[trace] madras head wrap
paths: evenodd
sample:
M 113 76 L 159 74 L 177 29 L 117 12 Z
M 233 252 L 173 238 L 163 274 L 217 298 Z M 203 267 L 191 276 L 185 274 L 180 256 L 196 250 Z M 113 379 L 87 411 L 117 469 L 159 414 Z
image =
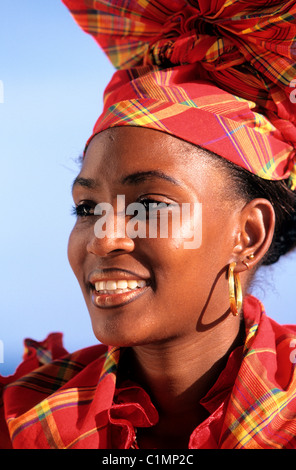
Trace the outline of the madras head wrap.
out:
M 271 180 L 289 179 L 291 189 L 296 188 L 296 0 L 283 1 L 275 0 L 170 0 L 62 0 L 82 29 L 94 37 L 117 69 L 105 91 L 103 112 L 96 123 L 86 148 L 93 136 L 108 128 L 127 125 L 146 127 L 167 133 L 211 151 L 263 178 Z

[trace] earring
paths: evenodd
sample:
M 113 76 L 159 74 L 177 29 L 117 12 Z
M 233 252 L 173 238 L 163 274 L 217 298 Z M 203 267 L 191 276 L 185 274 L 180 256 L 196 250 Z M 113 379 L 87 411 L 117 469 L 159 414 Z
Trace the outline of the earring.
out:
M 235 273 L 234 272 L 234 267 L 235 269 L 237 263 L 233 262 L 229 265 L 228 274 L 229 296 L 230 305 L 230 309 L 233 315 L 236 316 L 240 313 L 241 308 L 242 304 L 242 293 L 241 284 L 239 276 L 239 274 Z
M 243 260 L 242 262 L 247 268 L 249 271 L 249 263 L 247 261 Z M 251 254 L 247 256 L 247 260 L 248 259 L 250 260 L 254 258 L 254 254 Z
M 247 268 L 249 271 L 249 266 L 248 261 L 247 263 L 244 259 L 242 262 Z

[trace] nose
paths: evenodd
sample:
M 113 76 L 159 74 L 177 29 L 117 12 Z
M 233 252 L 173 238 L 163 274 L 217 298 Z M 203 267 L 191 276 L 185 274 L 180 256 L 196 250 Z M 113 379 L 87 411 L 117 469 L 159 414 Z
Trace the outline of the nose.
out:
M 87 244 L 87 251 L 98 256 L 102 257 L 127 253 L 133 252 L 135 245 L 134 240 L 126 235 L 125 224 L 121 214 L 115 216 L 113 213 L 111 218 L 110 214 L 105 218 L 98 219 L 92 231 L 92 235 Z

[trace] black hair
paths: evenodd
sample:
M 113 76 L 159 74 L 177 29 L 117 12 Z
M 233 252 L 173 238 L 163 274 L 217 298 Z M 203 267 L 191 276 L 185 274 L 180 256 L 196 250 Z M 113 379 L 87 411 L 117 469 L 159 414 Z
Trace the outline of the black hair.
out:
M 272 204 L 275 214 L 275 229 L 273 239 L 270 247 L 260 264 L 263 265 L 270 265 L 276 263 L 280 257 L 296 248 L 296 192 L 291 190 L 289 186 L 288 180 L 275 181 L 267 180 L 257 176 L 225 159 L 219 157 L 228 168 L 231 178 L 235 185 L 239 194 L 248 202 L 257 198 L 262 198 L 266 199 Z

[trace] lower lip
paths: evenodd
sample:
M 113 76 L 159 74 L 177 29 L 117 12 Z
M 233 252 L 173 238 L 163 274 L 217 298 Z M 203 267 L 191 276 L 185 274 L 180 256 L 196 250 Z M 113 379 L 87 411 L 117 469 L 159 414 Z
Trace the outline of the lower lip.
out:
M 144 286 L 146 287 L 138 288 L 129 292 L 114 294 L 100 294 L 94 290 L 92 293 L 92 302 L 96 307 L 103 308 L 109 308 L 118 307 L 129 303 L 135 300 L 141 296 L 145 293 L 149 286 Z

